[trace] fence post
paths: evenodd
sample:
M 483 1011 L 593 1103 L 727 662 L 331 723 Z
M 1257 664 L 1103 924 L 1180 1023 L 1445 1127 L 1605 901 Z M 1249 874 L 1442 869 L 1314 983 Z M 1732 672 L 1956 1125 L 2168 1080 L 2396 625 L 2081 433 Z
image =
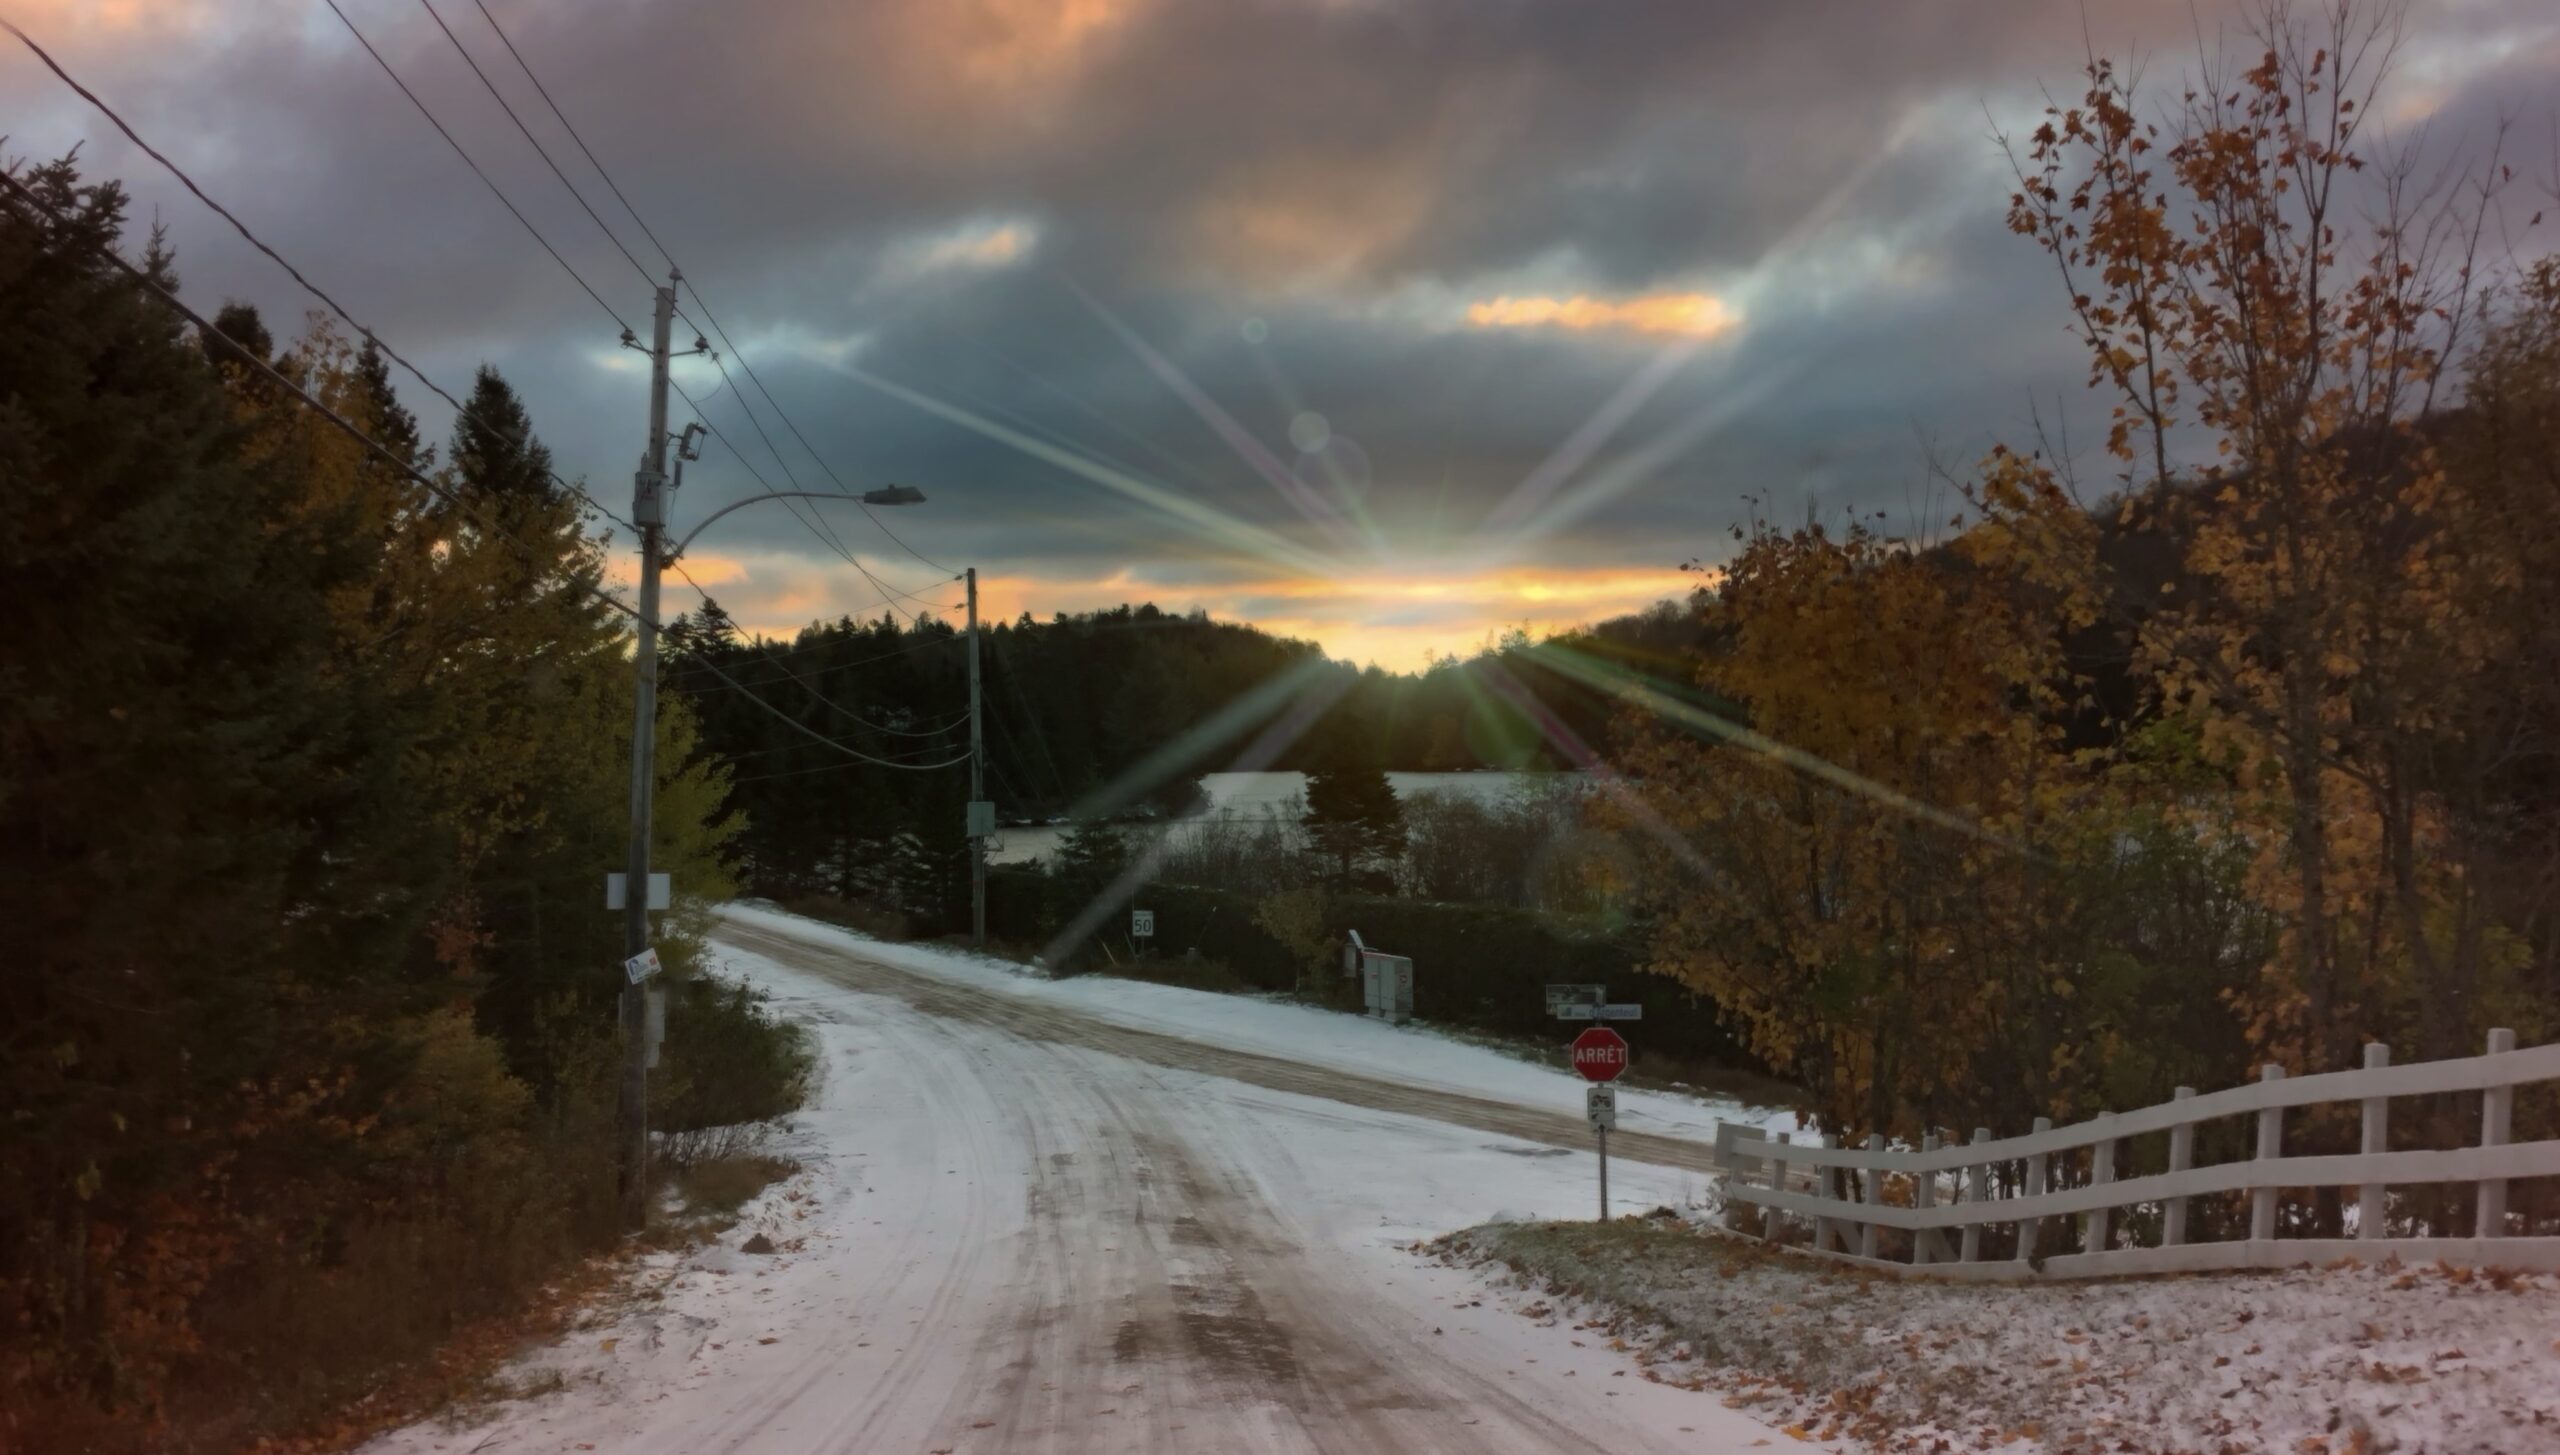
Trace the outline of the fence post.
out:
M 1881 1203 L 1883 1195 L 1883 1169 L 1879 1166 L 1867 1169 L 1864 1174 L 1865 1202 L 1872 1206 Z M 1859 1256 L 1871 1259 L 1875 1257 L 1879 1230 L 1878 1224 L 1871 1220 L 1861 1223 L 1859 1231 Z M 1866 1150 L 1879 1153 L 1883 1148 L 1884 1140 L 1880 1133 L 1870 1133 L 1866 1140 Z
M 1923 1173 L 1915 1170 L 1913 1203 L 1915 1210 L 1929 1208 L 1935 1205 L 1935 1171 Z M 1915 1265 L 1925 1265 L 1933 1261 L 1933 1245 L 1937 1237 L 1935 1229 L 1914 1229 L 1912 1258 Z M 1937 1132 L 1931 1131 L 1924 1134 L 1921 1150 L 1925 1153 L 1937 1150 L 1942 1144 Z
M 2091 1187 L 2103 1186 L 2114 1181 L 2116 1140 L 2111 1131 L 2112 1113 L 2101 1113 L 2096 1122 L 2109 1133 L 2091 1146 Z M 2095 1254 L 2106 1251 L 2109 1242 L 2112 1208 L 2100 1206 L 2088 1211 L 2084 1220 L 2083 1252 Z
M 1837 1201 L 1839 1197 L 1839 1169 L 1829 1165 L 1817 1165 L 1817 1196 L 1826 1203 Z M 1826 1252 L 1836 1238 L 1835 1221 L 1827 1216 L 1816 1216 L 1813 1229 L 1813 1247 L 1816 1252 Z M 1824 1133 L 1820 1144 L 1825 1150 L 1838 1148 L 1839 1139 L 1836 1133 Z M 1844 1252 L 1846 1240 L 1839 1240 Z
M 2254 1187 L 2252 1195 L 2251 1236 L 2252 1241 L 2269 1241 L 2275 1237 L 2277 1202 L 2280 1189 L 2271 1183 Z M 2260 1111 L 2258 1120 L 2256 1158 L 2260 1164 L 2270 1164 L 2281 1158 L 2282 1107 L 2268 1107 Z M 2272 1083 L 2284 1079 L 2283 1066 L 2271 1063 L 2262 1067 L 2261 1083 Z M 2273 1176 L 2271 1167 L 2262 1165 L 2253 1170 L 2257 1177 Z
M 2180 1122 L 2170 1129 L 2168 1171 L 2173 1174 L 2192 1169 L 2195 1125 L 2191 1122 Z M 2164 1246 L 2181 1246 L 2186 1240 L 2189 1200 L 2186 1196 L 2174 1196 L 2165 1200 L 2162 1240 Z M 2196 1097 L 2196 1088 L 2179 1085 L 2174 1092 L 2174 1101 L 2185 1101 Z
M 2386 1232 L 2386 1185 L 2380 1182 L 2366 1182 L 2359 1189 L 2357 1236 L 2361 1239 L 2382 1238 Z M 2386 1153 L 2389 1098 L 2385 1096 L 2369 1096 L 2362 1100 L 2362 1132 L 2361 1151 L 2369 1157 Z M 2378 1070 L 2390 1066 L 2391 1054 L 2388 1044 L 2376 1042 L 2364 1046 L 2363 1063 L 2365 1069 Z
M 1988 1195 L 1988 1165 L 1977 1161 L 1966 1169 L 1966 1202 L 1969 1216 L 1978 1216 Z M 1961 1261 L 1971 1263 L 1979 1260 L 1983 1224 L 1978 1221 L 1969 1221 L 1962 1230 L 1960 1254 Z M 1978 1145 L 1990 1141 L 1991 1133 L 1987 1127 L 1977 1127 L 1972 1134 L 1972 1143 Z
M 2512 1084 L 2490 1086 L 2484 1090 L 2481 1145 L 2485 1148 L 2503 1146 L 2510 1140 L 2514 1091 Z M 2504 1178 L 2483 1178 L 2477 1186 L 2475 1235 L 2483 1239 L 2504 1236 L 2508 1181 Z M 2489 1030 L 2487 1043 L 2488 1055 L 2499 1055 L 2515 1050 L 2515 1032 L 2507 1027 Z
M 2041 1197 L 2047 1190 L 2049 1154 L 2040 1151 L 2027 1158 L 2025 1196 L 2029 1199 Z M 2033 1265 L 2039 1258 L 2038 1245 L 2043 1218 L 2031 1217 L 2019 1221 L 2018 1257 Z M 2040 1135 L 2052 1128 L 2051 1117 L 2034 1118 L 2032 1131 Z
M 1773 1191 L 1784 1192 L 1786 1162 L 1782 1151 L 1791 1143 L 1791 1133 L 1779 1132 L 1769 1154 L 1770 1186 Z M 1772 1243 L 1779 1242 L 1781 1212 L 1775 1205 L 1765 1205 L 1763 1209 L 1762 1238 Z

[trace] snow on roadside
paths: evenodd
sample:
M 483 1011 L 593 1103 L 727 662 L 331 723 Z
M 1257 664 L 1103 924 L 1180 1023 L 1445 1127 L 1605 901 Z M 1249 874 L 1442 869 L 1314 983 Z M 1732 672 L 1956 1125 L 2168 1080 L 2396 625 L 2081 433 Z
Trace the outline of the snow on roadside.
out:
M 1261 997 L 1205 991 L 1109 976 L 1041 977 L 1012 962 L 945 946 L 890 942 L 761 904 L 730 904 L 719 913 L 738 924 L 852 952 L 894 967 L 1022 999 L 1058 1004 L 1128 1027 L 1230 1049 L 1389 1077 L 1516 1104 L 1579 1108 L 1583 1081 L 1569 1070 L 1519 1060 L 1490 1047 L 1465 1043 L 1419 1025 L 1399 1027 L 1361 1017 Z M 1627 1088 L 1619 1093 L 1621 1127 L 1711 1142 L 1719 1121 L 1741 1122 L 1775 1131 L 1796 1131 L 1796 1116 L 1789 1110 L 1747 1106 L 1734 1099 Z M 1641 1053 L 1641 1031 L 1630 1031 Z
M 1495 1225 L 1452 1236 L 1438 1246 L 1452 1263 L 1508 1266 L 1505 1295 L 1517 1309 L 1554 1318 L 1551 1299 L 1595 1310 L 1602 1325 L 1648 1348 L 1646 1378 L 1710 1390 L 1767 1421 L 1874 1451 L 2008 1451 L 2023 1455 L 2108 1452 L 2321 1455 L 2518 1455 L 2560 1451 L 2560 1277 L 2387 1266 L 2014 1286 L 1957 1286 L 1825 1266 L 1666 1221 Z

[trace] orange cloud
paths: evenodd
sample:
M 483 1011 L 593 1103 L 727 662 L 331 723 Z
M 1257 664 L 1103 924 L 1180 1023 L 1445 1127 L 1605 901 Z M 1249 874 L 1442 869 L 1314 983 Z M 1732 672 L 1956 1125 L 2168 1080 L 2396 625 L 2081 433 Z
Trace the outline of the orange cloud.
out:
M 1659 600 L 1685 596 L 1699 580 L 1679 570 L 1625 567 L 1377 570 L 1366 574 L 1208 577 L 1152 571 L 1142 564 L 1092 575 L 983 573 L 980 582 L 980 619 L 990 623 L 1150 602 L 1170 613 L 1203 609 L 1216 619 L 1249 623 L 1276 635 L 1312 641 L 1339 660 L 1417 671 L 1441 654 L 1465 655 L 1512 627 L 1542 635 L 1641 610 Z M 687 555 L 687 567 L 745 630 L 787 642 L 812 620 L 881 615 L 877 591 L 844 564 L 779 552 Z M 902 619 L 931 613 L 956 626 L 964 620 L 958 583 L 925 588 L 891 562 L 866 562 L 886 578 L 913 586 L 941 610 L 901 598 L 896 607 Z M 668 616 L 698 604 L 680 580 L 668 581 Z M 632 568 L 626 553 L 610 570 L 617 584 L 627 584 Z
M 1726 332 L 1740 320 L 1719 298 L 1699 293 L 1666 293 L 1614 299 L 1578 295 L 1568 298 L 1504 295 L 1468 305 L 1465 322 L 1476 328 L 1560 328 L 1575 331 L 1612 330 L 1651 334 L 1671 334 L 1705 338 Z

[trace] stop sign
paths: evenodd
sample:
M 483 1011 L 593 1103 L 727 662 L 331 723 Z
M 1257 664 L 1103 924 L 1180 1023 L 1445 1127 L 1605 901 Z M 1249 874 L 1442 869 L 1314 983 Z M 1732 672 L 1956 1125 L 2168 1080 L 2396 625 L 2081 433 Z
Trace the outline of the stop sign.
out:
M 1625 1039 L 1613 1029 L 1603 1026 L 1595 1026 L 1581 1032 L 1570 1045 L 1573 1067 L 1587 1079 L 1596 1082 L 1614 1081 L 1629 1065 L 1629 1046 Z

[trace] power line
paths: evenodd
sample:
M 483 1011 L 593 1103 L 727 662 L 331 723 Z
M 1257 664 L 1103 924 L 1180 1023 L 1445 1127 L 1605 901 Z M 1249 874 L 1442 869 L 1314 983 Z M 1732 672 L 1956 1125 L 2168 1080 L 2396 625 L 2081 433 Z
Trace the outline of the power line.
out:
M 559 122 L 668 266 L 674 270 L 677 266 L 671 254 L 630 202 L 556 102 L 488 8 L 484 0 L 473 0 L 479 11 Z
M 340 7 L 337 0 L 323 0 L 379 66 L 453 150 L 581 289 L 620 326 L 625 336 L 634 334 L 630 325 L 576 269 L 510 199 L 391 66 Z
M 228 223 L 245 241 L 285 270 L 301 287 L 328 307 L 335 315 L 460 413 L 466 407 L 400 354 L 382 342 L 376 334 L 249 229 L 235 214 L 205 193 L 183 169 L 141 137 L 121 115 L 62 68 L 46 50 L 8 19 L 0 16 L 0 26 L 18 39 L 54 74 L 117 127 L 139 149 L 174 176 L 197 199 Z
M 700 667 L 738 691 L 745 699 L 820 745 L 874 766 L 907 771 L 932 771 L 966 762 L 970 755 L 964 751 L 957 756 L 937 763 L 918 764 L 897 762 L 864 754 L 818 732 L 746 688 L 706 659 L 692 658 L 690 664 Z
M 420 0 L 421 4 L 509 118 L 567 190 L 648 285 L 655 288 L 656 280 L 614 233 L 525 124 L 434 6 L 431 0 Z
M 731 340 L 690 279 L 685 279 L 682 284 L 722 342 L 738 360 L 742 369 L 789 431 L 837 487 L 849 495 L 855 494 L 816 450 L 753 369 L 751 363 Z M 856 500 L 868 520 L 900 548 L 931 568 L 956 576 L 960 574 L 952 568 L 925 556 L 903 540 L 864 505 Z
M 815 700 L 835 713 L 859 725 L 890 735 L 915 738 L 932 738 L 940 736 L 958 723 L 966 720 L 966 713 L 937 730 L 921 732 L 895 728 L 876 723 L 830 698 L 787 665 L 772 657 L 759 643 L 749 642 L 746 646 L 770 664 L 780 668 L 783 674 Z M 673 565 L 677 573 L 708 605 L 716 605 L 707 590 L 678 562 Z
M 955 609 L 951 604 L 934 602 L 918 593 L 893 587 L 869 570 L 841 540 L 823 526 L 823 516 L 817 524 L 802 514 L 797 502 L 786 496 L 781 502 L 811 534 L 857 570 L 882 595 L 880 604 L 887 605 L 899 598 L 944 611 Z M 700 403 L 681 384 L 671 379 L 670 384 L 700 418 L 713 437 L 730 452 L 764 491 L 775 494 L 773 484 L 754 463 L 719 427 Z M 800 489 L 800 484 L 723 366 L 721 371 L 724 382 L 760 435 L 793 489 Z M 817 515 L 814 505 L 809 514 Z
M 723 382 L 776 462 L 784 477 L 794 490 L 803 489 L 801 483 L 752 408 L 741 393 L 718 355 L 714 354 L 711 359 L 721 375 Z M 875 587 L 886 593 L 891 589 L 862 567 L 839 536 L 824 524 L 824 518 L 812 505 L 805 517 L 799 501 L 786 501 L 787 508 L 822 541 L 871 581 Z
M 681 272 L 671 252 L 649 227 L 644 218 L 614 180 L 611 174 L 584 139 L 542 82 L 538 74 L 489 10 L 484 0 L 473 0 L 476 6 L 528 80 L 595 170 L 669 266 Z M 729 336 L 693 282 L 688 277 L 681 284 L 723 345 L 739 362 L 741 367 L 788 431 L 841 492 L 849 496 L 859 496 L 833 469 L 822 454 L 814 448 L 792 418 L 753 369 L 752 364 Z M 955 576 L 961 574 L 950 567 L 925 556 L 902 538 L 857 498 L 856 503 L 873 526 L 901 549 L 933 569 Z M 531 133 L 517 119 L 518 130 L 524 130 L 531 141 Z M 560 169 L 553 163 L 554 175 L 560 174 Z M 507 107 L 504 98 L 499 96 L 501 107 Z M 591 206 L 588 210 L 590 217 L 597 216 Z M 507 112 L 513 120 L 515 115 L 510 106 Z M 571 186 L 572 195 L 578 195 L 575 187 Z M 477 73 L 480 69 L 474 61 L 473 68 Z M 581 206 L 586 206 L 584 198 L 580 195 Z M 609 237 L 613 236 L 610 228 L 605 228 Z M 496 88 L 491 85 L 492 94 L 497 95 Z M 562 176 L 563 185 L 568 185 L 566 177 Z M 617 249 L 623 245 L 615 238 Z M 487 77 L 483 74 L 483 83 L 488 84 Z M 643 275 L 647 277 L 646 268 L 641 268 Z M 546 151 L 544 160 L 551 161 Z M 465 60 L 471 59 L 465 50 Z M 537 151 L 541 150 L 540 144 L 536 142 Z M 782 458 L 776 451 L 777 462 Z M 450 39 L 452 33 L 448 27 L 447 32 Z M 746 403 L 741 395 L 742 408 Z M 435 13 L 429 3 L 430 14 Z M 454 43 L 460 49 L 458 38 Z M 597 224 L 603 226 L 600 216 Z M 626 258 L 631 255 L 624 249 Z
M 920 640 L 890 651 L 843 662 L 826 663 L 825 670 L 841 670 L 888 660 L 964 640 L 956 635 L 948 639 L 932 638 Z M 774 654 L 795 655 L 806 652 L 824 650 L 834 644 L 823 641 L 784 647 L 766 647 L 759 643 L 759 647 L 779 666 Z M 778 676 L 754 679 L 750 685 L 768 685 L 782 678 Z
M 298 285 L 463 418 L 474 417 L 474 411 L 366 325 L 259 236 L 222 203 L 208 194 L 184 169 L 142 137 L 120 113 L 71 75 L 42 47 L 12 23 L 0 17 L 0 25 L 17 38 L 63 82 L 115 125 L 133 144 L 173 176 L 190 193 L 233 228 L 239 236 L 289 275 Z M 637 534 L 637 526 L 555 471 L 548 472 L 554 483 L 611 522 Z M 505 430 L 520 447 L 532 444 L 528 431 L 521 429 Z
M 234 347 L 232 352 L 305 407 L 496 538 L 509 542 L 530 559 L 536 559 L 534 548 L 500 524 L 486 519 L 464 496 L 419 470 L 415 465 L 375 439 L 250 350 Z M 144 271 L 101 242 L 91 249 L 196 327 L 207 338 L 226 338 L 220 330 Z M 63 220 L 35 192 L 13 174 L 0 169 L 0 180 L 39 213 L 59 224 Z M 573 586 L 635 621 L 642 620 L 637 610 L 600 586 L 572 579 Z
M 236 348 L 232 350 L 280 390 L 434 496 L 451 506 L 491 535 L 512 545 L 529 560 L 540 559 L 532 546 L 499 524 L 488 520 L 462 495 L 422 472 L 413 463 L 375 439 L 251 351 Z M 696 663 L 748 700 L 826 747 L 878 766 L 914 771 L 933 771 L 967 761 L 968 753 L 934 764 L 906 764 L 870 757 L 816 733 L 751 691 L 712 662 L 697 659 Z M 149 275 L 100 241 L 91 243 L 91 249 L 211 339 L 225 336 L 210 322 Z M 593 581 L 571 577 L 569 587 L 640 624 L 646 621 L 638 610 Z M 0 181 L 42 216 L 61 224 L 62 220 L 34 191 L 9 172 L 0 169 Z

